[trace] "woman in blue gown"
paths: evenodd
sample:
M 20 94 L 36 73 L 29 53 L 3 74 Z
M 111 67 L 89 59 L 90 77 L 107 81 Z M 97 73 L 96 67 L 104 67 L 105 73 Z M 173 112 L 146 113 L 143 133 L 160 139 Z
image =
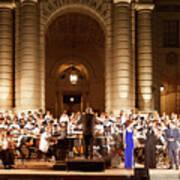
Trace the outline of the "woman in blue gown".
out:
M 133 120 L 128 120 L 126 123 L 125 139 L 125 154 L 124 152 L 125 156 L 125 168 L 132 168 L 134 165 L 134 147 L 133 132 Z

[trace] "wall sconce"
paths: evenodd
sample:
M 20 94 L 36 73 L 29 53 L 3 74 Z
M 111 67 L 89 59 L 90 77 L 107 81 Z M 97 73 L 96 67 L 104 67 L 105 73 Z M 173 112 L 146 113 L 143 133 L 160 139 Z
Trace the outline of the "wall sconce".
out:
M 160 92 L 162 92 L 166 89 L 165 88 L 162 84 L 160 87 Z

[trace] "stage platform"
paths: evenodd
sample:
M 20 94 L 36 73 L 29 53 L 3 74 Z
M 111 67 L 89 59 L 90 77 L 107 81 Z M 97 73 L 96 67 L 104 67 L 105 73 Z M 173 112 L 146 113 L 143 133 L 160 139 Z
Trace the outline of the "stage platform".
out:
M 139 180 L 134 178 L 134 170 L 132 169 L 117 168 L 113 169 L 106 169 L 105 171 L 101 172 L 92 172 L 70 171 L 61 171 L 53 170 L 53 166 L 55 164 L 52 162 L 25 162 L 24 165 L 20 164 L 17 163 L 15 169 L 8 170 L 4 170 L 1 164 L 0 169 L 0 180 L 53 180 L 93 180 L 91 179 L 98 180 Z M 150 178 L 148 179 L 153 180 L 180 180 L 180 170 L 157 169 L 156 169 L 154 170 L 149 170 Z
M 0 179 L 3 180 L 32 180 L 82 180 L 93 180 L 91 179 L 98 180 L 139 180 L 134 178 L 134 174 L 133 170 L 119 169 L 108 169 L 103 172 L 89 172 L 69 171 L 65 171 L 45 170 L 26 169 L 20 170 L 21 169 L 6 170 L 0 169 Z M 180 180 L 180 172 L 175 170 L 163 170 L 157 169 L 155 170 L 150 170 L 150 180 Z

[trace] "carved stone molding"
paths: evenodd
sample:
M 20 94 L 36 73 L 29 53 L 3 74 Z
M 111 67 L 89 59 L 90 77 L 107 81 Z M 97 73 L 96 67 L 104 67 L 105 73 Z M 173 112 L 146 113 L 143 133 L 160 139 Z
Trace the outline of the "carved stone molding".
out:
M 32 1 L 36 3 L 39 1 L 37 0 L 21 0 L 21 4 L 22 3 L 26 1 Z
M 45 18 L 49 17 L 57 10 L 63 7 L 73 5 L 81 5 L 89 7 L 93 9 L 103 17 L 103 19 L 105 19 L 108 13 L 107 12 L 109 8 L 109 5 L 111 2 L 107 0 L 88 0 L 84 1 L 80 0 L 47 0 L 47 1 L 44 5 L 44 11 L 43 16 L 44 14 Z
M 0 8 L 8 8 L 12 9 L 16 7 L 16 5 L 14 1 L 10 1 L 8 2 L 0 0 Z
M 114 3 L 122 3 L 120 2 L 125 3 L 131 3 L 132 0 L 114 0 Z
M 141 3 L 138 3 L 134 5 L 135 9 L 139 11 L 142 10 L 153 10 L 155 6 L 154 4 L 147 4 L 143 3 L 145 4 Z

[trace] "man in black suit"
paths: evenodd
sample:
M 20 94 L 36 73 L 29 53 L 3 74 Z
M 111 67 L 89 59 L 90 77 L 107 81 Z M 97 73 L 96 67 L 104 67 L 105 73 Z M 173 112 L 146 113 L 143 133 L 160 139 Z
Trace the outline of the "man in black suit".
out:
M 178 142 L 180 138 L 180 135 L 178 127 L 177 129 L 174 122 L 170 122 L 169 124 L 169 128 L 165 130 L 165 139 L 167 142 L 168 152 L 170 160 L 170 165 L 169 169 L 172 169 L 175 162 L 176 168 L 177 169 L 179 169 L 179 165 L 178 152 L 179 147 L 178 146 Z
M 91 108 L 87 108 L 86 111 L 86 113 L 82 115 L 82 124 L 83 132 L 84 148 L 84 153 L 86 160 L 90 156 L 91 160 L 93 157 L 93 138 L 94 134 L 95 118 L 93 112 Z M 90 154 L 89 152 L 90 149 Z

